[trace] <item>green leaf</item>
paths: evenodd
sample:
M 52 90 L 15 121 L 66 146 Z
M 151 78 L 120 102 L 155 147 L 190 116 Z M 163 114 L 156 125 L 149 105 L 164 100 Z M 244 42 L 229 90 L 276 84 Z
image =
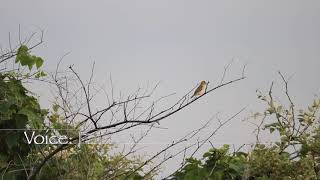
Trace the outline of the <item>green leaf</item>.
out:
M 35 76 L 35 78 L 45 77 L 47 74 L 42 71 L 38 71 Z
M 15 134 L 8 136 L 6 139 L 6 143 L 9 149 L 11 149 L 19 145 L 19 136 L 16 134 Z
M 33 64 L 28 64 L 29 71 L 30 70 L 31 70 L 33 66 Z
M 18 52 L 18 56 L 20 54 L 24 54 L 28 52 L 29 49 L 28 48 L 26 45 L 21 45 L 19 48 L 17 54 Z
M 21 109 L 18 113 L 20 114 L 25 115 L 28 117 L 28 121 L 32 127 L 33 128 L 41 128 L 43 122 L 42 121 L 41 116 L 33 111 L 25 108 Z
M 44 61 L 43 60 L 41 57 L 37 57 L 35 62 L 36 64 L 37 69 L 38 69 L 42 66 Z
M 28 51 L 29 50 L 27 46 L 23 45 L 18 49 L 16 59 L 15 63 L 21 62 L 19 63 L 23 66 L 28 66 L 28 67 L 30 71 L 32 69 L 35 64 L 37 69 L 38 69 L 42 66 L 44 61 L 43 60 L 41 57 L 33 56 L 35 55 L 30 55 Z
M 23 45 L 21 45 L 18 50 L 17 53 L 16 59 L 15 63 L 18 63 L 21 59 L 22 58 L 26 56 L 28 56 L 28 50 L 29 50 L 27 46 Z
M 59 105 L 55 104 L 52 106 L 54 112 L 57 112 L 59 108 Z
M 19 56 L 19 60 L 21 65 L 24 66 L 28 65 L 30 69 L 30 65 L 31 67 L 31 69 L 34 63 L 35 63 L 33 58 L 27 55 L 21 55 L 23 56 Z
M 48 75 L 44 72 L 42 71 L 40 72 L 41 76 L 42 77 L 46 76 Z
M 265 125 L 264 128 L 268 128 L 272 127 L 276 128 L 280 126 L 278 122 L 274 123 L 273 123 Z
M 4 113 L 2 114 L 7 113 L 7 111 L 8 111 L 10 107 L 8 103 L 1 103 L 0 106 L 0 112 L 1 114 Z
M 223 172 L 219 171 L 217 171 L 213 173 L 212 178 L 216 180 L 222 180 L 223 178 L 222 179 L 223 175 Z
M 16 127 L 17 129 L 21 129 L 25 128 L 28 121 L 28 119 L 26 115 L 21 114 L 17 114 L 15 117 L 15 121 Z
M 40 73 L 39 72 L 35 75 L 36 76 L 34 77 L 39 79 L 40 77 Z
M 270 133 L 273 133 L 275 130 L 275 128 L 271 128 L 273 127 L 269 128 Z
M 230 170 L 231 169 L 232 169 L 238 173 L 240 173 L 242 169 L 242 167 L 239 167 L 237 164 L 231 163 L 229 165 Z

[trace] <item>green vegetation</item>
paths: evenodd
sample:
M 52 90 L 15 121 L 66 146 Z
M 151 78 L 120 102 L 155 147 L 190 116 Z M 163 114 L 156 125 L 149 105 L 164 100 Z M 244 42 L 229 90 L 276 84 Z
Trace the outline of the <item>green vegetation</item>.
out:
M 73 138 L 78 136 L 80 129 L 78 125 L 67 122 L 63 113 L 67 111 L 57 104 L 53 104 L 51 109 L 42 109 L 37 99 L 23 84 L 23 80 L 40 80 L 48 75 L 41 69 L 45 61 L 41 58 L 31 54 L 30 49 L 25 45 L 21 45 L 17 50 L 0 56 L 0 63 L 11 59 L 9 57 L 15 58 L 14 64 L 26 69 L 27 72 L 13 69 L 0 72 L 0 130 L 0 179 L 30 179 L 30 175 L 39 164 L 44 163 L 36 174 L 34 179 L 137 179 L 153 179 L 157 172 L 156 168 L 150 171 L 143 177 L 144 166 L 151 161 L 143 161 L 143 158 L 120 153 L 111 153 L 115 145 L 109 144 L 98 145 L 94 144 L 82 144 L 79 148 L 74 144 L 62 146 L 49 144 L 37 145 L 27 143 L 23 133 L 18 129 L 31 129 L 38 130 L 43 135 L 66 135 Z M 266 110 L 261 113 L 255 113 L 252 118 L 258 125 L 257 143 L 253 144 L 249 152 L 243 152 L 239 150 L 232 152 L 228 144 L 220 148 L 213 148 L 206 152 L 201 159 L 193 158 L 187 158 L 184 166 L 172 175 L 172 179 L 190 180 L 205 179 L 219 180 L 238 179 L 255 179 L 259 180 L 276 179 L 320 179 L 320 131 L 319 120 L 320 99 L 315 99 L 310 106 L 302 110 L 296 110 L 288 92 L 288 83 L 283 76 L 279 73 L 285 85 L 285 92 L 288 102 L 288 106 L 282 105 L 274 100 L 272 93 L 273 83 L 267 95 L 259 93 L 257 97 L 267 104 Z M 272 134 L 276 133 L 278 138 L 274 143 L 266 144 L 260 142 L 259 134 L 262 130 Z M 95 122 L 89 115 L 86 119 Z M 68 132 L 64 129 L 74 129 Z M 115 106 L 115 101 L 110 107 Z M 89 94 L 89 90 L 84 91 Z
M 270 133 L 277 133 L 278 138 L 275 143 L 268 145 L 259 143 L 259 139 L 252 147 L 252 150 L 248 152 L 240 152 L 238 151 L 231 153 L 228 144 L 219 149 L 214 148 L 205 153 L 202 159 L 189 158 L 184 167 L 173 175 L 172 179 L 188 179 L 192 180 L 201 179 L 223 180 L 230 179 L 249 179 L 268 180 L 299 179 L 303 180 L 308 179 L 320 179 L 320 132 L 319 119 L 320 99 L 315 99 L 311 105 L 304 110 L 299 110 L 297 113 L 286 88 L 286 93 L 289 103 L 288 109 L 281 105 L 277 104 L 272 96 L 272 86 L 268 96 L 258 95 L 258 98 L 267 103 L 267 108 L 264 112 L 254 114 L 254 120 L 258 122 L 261 126 L 256 130 L 259 132 L 264 130 Z M 284 81 L 287 87 L 287 81 Z
M 214 148 L 211 149 L 203 155 L 203 161 L 193 158 L 187 159 L 187 164 L 183 167 L 184 168 L 173 176 L 178 179 L 194 180 L 195 179 L 208 179 L 206 178 L 215 179 L 239 179 L 243 176 L 246 165 L 245 163 L 247 154 L 240 152 L 236 152 L 231 155 L 227 152 L 229 152 L 229 145 L 225 145 L 220 149 Z
M 39 130 L 40 134 L 46 135 L 51 134 L 66 134 L 71 137 L 79 136 L 76 128 L 65 122 L 58 112 L 60 106 L 54 105 L 51 111 L 41 108 L 38 101 L 31 92 L 24 87 L 22 81 L 30 79 L 39 79 L 47 75 L 41 69 L 44 62 L 42 58 L 30 54 L 30 51 L 26 45 L 21 45 L 16 52 L 15 56 L 15 63 L 21 68 L 28 67 L 27 74 L 17 70 L 12 70 L 0 72 L 0 129 L 2 129 L 0 136 L 0 179 L 16 180 L 27 179 L 34 166 L 40 163 L 50 153 L 57 149 L 57 145 L 40 145 L 28 144 L 25 138 L 23 129 Z M 138 157 L 130 159 L 123 155 L 114 153 L 111 157 L 109 153 L 112 149 L 114 145 L 98 145 L 82 144 L 80 148 L 72 145 L 62 150 L 53 156 L 41 169 L 35 179 L 98 179 L 110 177 L 134 179 L 141 178 L 138 171 L 133 173 L 133 169 L 141 165 L 141 161 Z M 46 116 L 51 121 L 50 126 L 44 121 Z M 59 129 L 75 129 L 75 131 L 65 131 Z M 5 54 L 2 58 L 6 58 Z M 109 169 L 108 173 L 105 169 Z
M 28 156 L 33 147 L 25 142 L 23 131 L 19 130 L 10 130 L 13 129 L 23 129 L 27 128 L 34 129 L 42 129 L 44 126 L 44 119 L 48 111 L 40 108 L 38 101 L 35 97 L 31 96 L 27 89 L 23 86 L 21 80 L 19 80 L 20 75 L 15 71 L 10 71 L 6 73 L 0 73 L 0 129 L 7 129 L 0 132 L 0 171 L 2 176 L 6 179 L 21 179 L 25 178 L 25 172 L 23 171 L 24 167 L 24 162 L 28 161 Z M 38 70 L 42 65 L 43 60 L 40 57 L 32 56 L 27 52 L 27 46 L 21 46 L 18 51 L 16 58 L 16 62 L 21 64 L 23 66 L 28 66 L 30 71 L 35 63 Z M 45 74 L 41 71 L 36 71 L 35 76 L 39 77 Z M 9 173 L 14 171 L 16 173 Z M 30 76 L 29 74 L 24 76 Z

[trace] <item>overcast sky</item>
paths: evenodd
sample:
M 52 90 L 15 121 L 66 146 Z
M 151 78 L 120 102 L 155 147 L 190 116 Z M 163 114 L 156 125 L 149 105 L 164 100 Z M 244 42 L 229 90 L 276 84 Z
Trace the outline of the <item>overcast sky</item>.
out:
M 215 138 L 214 143 L 246 143 L 253 142 L 252 127 L 240 120 L 253 112 L 264 108 L 256 97 L 255 89 L 267 90 L 274 79 L 277 88 L 282 88 L 276 71 L 281 70 L 287 77 L 292 76 L 290 83 L 290 92 L 298 106 L 302 107 L 311 102 L 315 95 L 319 95 L 320 59 L 320 0 L 250 0 L 237 1 L 225 0 L 221 1 L 207 0 L 121 0 L 87 1 L 74 0 L 62 1 L 50 1 L 36 0 L 30 1 L 0 0 L 0 45 L 8 48 L 8 33 L 12 32 L 11 36 L 17 38 L 19 23 L 23 33 L 29 34 L 39 27 L 45 31 L 44 44 L 35 51 L 45 59 L 45 65 L 48 70 L 53 70 L 60 57 L 70 51 L 64 62 L 65 66 L 73 63 L 83 76 L 89 75 L 91 63 L 96 62 L 95 80 L 102 83 L 106 81 L 111 74 L 117 89 L 128 91 L 147 84 L 155 84 L 161 82 L 157 94 L 165 95 L 176 91 L 178 97 L 202 80 L 209 80 L 212 86 L 217 83 L 223 71 L 223 66 L 232 59 L 236 59 L 226 78 L 231 79 L 238 76 L 244 63 L 248 64 L 246 72 L 247 79 L 210 94 L 182 112 L 166 120 L 161 124 L 169 129 L 152 131 L 150 142 L 170 142 L 173 136 L 179 138 L 185 133 L 199 126 L 217 112 L 222 112 L 227 115 L 234 113 L 244 106 L 248 106 L 246 112 L 229 125 L 223 128 Z M 46 92 L 42 91 L 39 95 L 46 96 Z M 43 104 L 49 104 L 42 99 Z

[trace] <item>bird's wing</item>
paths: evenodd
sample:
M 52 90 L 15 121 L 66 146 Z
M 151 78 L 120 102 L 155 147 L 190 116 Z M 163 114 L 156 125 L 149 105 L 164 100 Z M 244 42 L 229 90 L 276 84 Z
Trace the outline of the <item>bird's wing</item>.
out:
M 198 95 L 196 94 L 202 90 L 202 86 L 200 85 L 195 91 L 193 96 Z

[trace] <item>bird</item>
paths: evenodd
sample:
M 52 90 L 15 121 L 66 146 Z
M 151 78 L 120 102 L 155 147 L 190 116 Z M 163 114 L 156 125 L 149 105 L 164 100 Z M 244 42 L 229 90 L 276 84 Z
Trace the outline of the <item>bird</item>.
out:
M 193 95 L 193 96 L 190 97 L 192 98 L 196 96 L 200 96 L 204 94 L 206 90 L 207 86 L 207 82 L 205 81 L 201 81 L 200 85 L 198 87 L 195 91 Z

